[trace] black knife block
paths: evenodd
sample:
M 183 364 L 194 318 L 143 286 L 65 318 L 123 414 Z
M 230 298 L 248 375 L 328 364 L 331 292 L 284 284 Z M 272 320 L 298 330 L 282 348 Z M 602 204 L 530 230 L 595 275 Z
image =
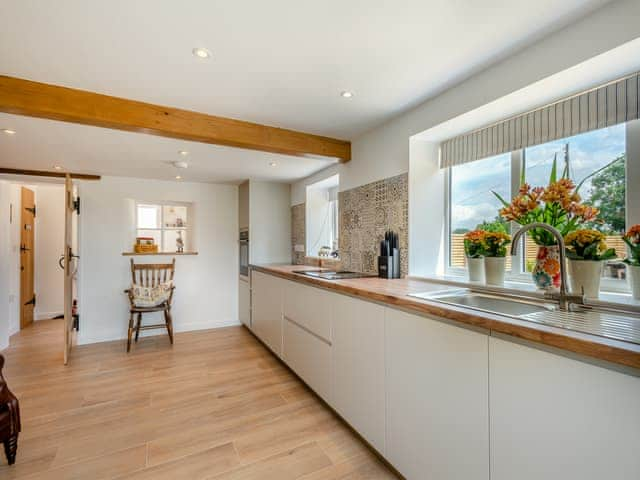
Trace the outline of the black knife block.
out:
M 378 256 L 378 276 L 381 278 L 385 278 L 389 279 L 393 278 L 393 256 Z
M 393 279 L 396 278 L 401 278 L 400 271 L 400 254 L 399 249 L 393 249 L 393 256 L 378 256 L 378 276 L 381 278 Z
M 393 250 L 392 263 L 393 261 L 393 274 L 392 278 L 398 279 L 401 278 L 400 263 L 400 254 L 399 249 L 395 248 Z

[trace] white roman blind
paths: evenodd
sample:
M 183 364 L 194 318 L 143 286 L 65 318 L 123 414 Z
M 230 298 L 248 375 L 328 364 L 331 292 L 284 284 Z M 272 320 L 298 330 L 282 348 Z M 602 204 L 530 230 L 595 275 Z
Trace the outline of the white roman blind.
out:
M 453 166 L 547 142 L 610 126 L 639 118 L 640 104 L 640 72 L 543 107 L 459 136 L 443 141 L 440 146 L 440 168 Z

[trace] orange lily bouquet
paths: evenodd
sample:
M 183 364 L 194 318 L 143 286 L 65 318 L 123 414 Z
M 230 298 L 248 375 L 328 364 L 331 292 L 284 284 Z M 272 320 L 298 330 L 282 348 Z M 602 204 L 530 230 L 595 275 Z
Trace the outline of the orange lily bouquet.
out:
M 577 187 L 569 177 L 566 168 L 559 180 L 557 176 L 557 159 L 554 158 L 552 169 L 548 185 L 544 187 L 539 186 L 534 188 L 524 181 L 524 166 L 518 195 L 508 202 L 495 192 L 492 193 L 504 204 L 499 213 L 504 219 L 524 225 L 538 222 L 545 223 L 559 230 L 563 236 L 577 229 L 581 224 L 595 220 L 600 211 L 596 208 L 583 204 L 578 192 L 586 178 Z M 547 246 L 556 245 L 556 240 L 548 231 L 541 229 L 532 229 L 530 234 L 535 243 L 540 246 Z

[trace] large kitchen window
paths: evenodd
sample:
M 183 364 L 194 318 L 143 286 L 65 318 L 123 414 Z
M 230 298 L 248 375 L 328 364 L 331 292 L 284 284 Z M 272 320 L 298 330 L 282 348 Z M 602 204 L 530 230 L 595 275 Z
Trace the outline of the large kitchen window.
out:
M 627 149 L 627 124 L 620 124 L 497 156 L 450 167 L 447 173 L 448 209 L 448 245 L 447 274 L 462 275 L 465 269 L 465 258 L 462 238 L 466 232 L 483 225 L 501 223 L 512 233 L 519 226 L 506 224 L 498 215 L 501 204 L 491 192 L 495 191 L 506 199 L 511 199 L 519 185 L 523 167 L 526 182 L 533 186 L 547 186 L 553 161 L 557 159 L 559 173 L 566 168 L 571 179 L 577 184 L 584 181 L 579 193 L 585 202 L 600 209 L 601 222 L 587 225 L 606 234 L 608 246 L 615 248 L 620 258 L 607 262 L 603 275 L 608 279 L 602 286 L 613 290 L 626 288 L 624 264 L 619 260 L 625 256 L 626 250 L 622 239 L 630 209 L 640 209 L 640 205 L 626 205 L 626 191 L 633 182 L 628 178 L 626 165 Z M 524 249 L 519 249 L 521 253 L 507 268 L 512 279 L 519 278 L 531 270 L 535 262 L 537 246 L 527 237 Z

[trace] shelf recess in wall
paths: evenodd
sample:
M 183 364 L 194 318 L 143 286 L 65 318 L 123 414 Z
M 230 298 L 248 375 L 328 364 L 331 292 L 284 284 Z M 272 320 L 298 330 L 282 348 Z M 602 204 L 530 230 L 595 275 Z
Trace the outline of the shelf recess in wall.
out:
M 157 255 L 163 256 L 186 255 L 198 255 L 198 251 L 187 251 L 183 252 L 166 252 L 146 253 L 126 252 L 122 252 L 122 256 L 159 256 Z

